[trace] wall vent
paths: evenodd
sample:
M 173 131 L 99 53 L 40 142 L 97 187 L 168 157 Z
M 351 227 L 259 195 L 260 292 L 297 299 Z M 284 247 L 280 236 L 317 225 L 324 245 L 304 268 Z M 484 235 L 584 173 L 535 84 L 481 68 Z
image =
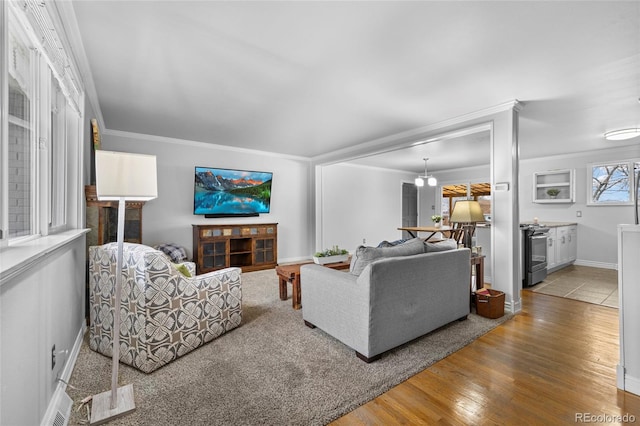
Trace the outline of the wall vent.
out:
M 41 426 L 67 426 L 69 421 L 71 410 L 73 403 L 72 399 L 64 391 L 60 390 L 57 393 L 57 400 L 54 408 L 48 420 L 44 421 Z

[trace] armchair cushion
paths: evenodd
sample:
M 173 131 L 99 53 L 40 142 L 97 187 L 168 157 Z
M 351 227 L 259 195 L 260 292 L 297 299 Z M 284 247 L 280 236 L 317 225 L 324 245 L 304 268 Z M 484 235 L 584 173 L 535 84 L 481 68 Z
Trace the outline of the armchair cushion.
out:
M 138 244 L 124 243 L 123 254 L 120 342 L 120 361 L 132 366 L 144 372 L 149 373 L 240 325 L 241 321 L 241 268 L 228 268 L 189 278 L 176 270 L 164 254 L 150 247 Z M 90 323 L 89 345 L 91 349 L 112 357 L 113 303 L 117 249 L 116 242 L 100 246 L 89 247 Z M 193 264 L 185 261 L 184 266 L 192 271 Z

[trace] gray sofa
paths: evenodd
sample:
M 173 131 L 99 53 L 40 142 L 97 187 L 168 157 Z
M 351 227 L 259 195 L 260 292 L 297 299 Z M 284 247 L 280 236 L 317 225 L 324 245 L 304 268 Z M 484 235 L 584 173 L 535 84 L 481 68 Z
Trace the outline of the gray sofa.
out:
M 375 361 L 385 352 L 419 337 L 453 321 L 466 319 L 470 311 L 470 249 L 460 249 L 422 253 L 416 242 L 410 241 L 399 247 L 381 248 L 359 248 L 354 255 L 350 271 L 340 271 L 313 264 L 301 266 L 301 284 L 303 319 L 310 328 L 317 327 L 356 351 L 358 357 L 367 362 Z

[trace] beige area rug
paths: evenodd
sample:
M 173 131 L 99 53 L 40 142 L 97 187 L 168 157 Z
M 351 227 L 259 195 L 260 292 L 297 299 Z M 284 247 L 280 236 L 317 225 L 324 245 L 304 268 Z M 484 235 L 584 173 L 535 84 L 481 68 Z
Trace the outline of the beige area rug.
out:
M 388 390 L 437 361 L 456 351 L 511 317 L 507 315 L 497 320 L 490 320 L 473 314 L 465 321 L 453 323 L 388 353 L 376 362 L 368 364 L 356 358 L 354 351 L 318 329 L 310 329 L 303 324 L 302 311 L 292 310 L 291 299 L 282 302 L 278 296 L 278 282 L 274 269 L 243 274 L 243 325 L 148 375 L 123 364 L 120 369 L 120 384 L 134 384 L 136 411 L 109 424 L 116 425 L 320 425 L 328 423 Z M 81 398 L 108 390 L 110 386 L 111 359 L 89 350 L 85 339 L 70 381 L 75 388 L 66 390 L 75 402 L 70 424 L 82 424 L 86 418 L 86 410 L 75 411 Z
M 608 269 L 571 265 L 571 266 L 561 269 L 548 275 L 544 281 L 527 289 L 534 292 L 567 298 L 614 308 L 618 308 L 619 300 L 617 278 L 617 271 Z

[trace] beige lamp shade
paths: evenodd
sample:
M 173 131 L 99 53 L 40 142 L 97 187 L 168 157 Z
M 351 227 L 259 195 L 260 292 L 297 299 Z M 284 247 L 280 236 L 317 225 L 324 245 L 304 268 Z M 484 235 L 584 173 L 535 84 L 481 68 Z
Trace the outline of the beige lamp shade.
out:
M 118 200 L 122 198 L 134 201 L 147 201 L 157 198 L 157 179 L 156 156 L 142 154 L 97 150 L 95 154 L 96 172 L 96 192 L 99 200 Z
M 452 213 L 449 219 L 450 222 L 461 223 L 467 223 L 484 222 L 485 220 L 480 204 L 476 201 L 470 200 L 461 200 L 456 202 Z

